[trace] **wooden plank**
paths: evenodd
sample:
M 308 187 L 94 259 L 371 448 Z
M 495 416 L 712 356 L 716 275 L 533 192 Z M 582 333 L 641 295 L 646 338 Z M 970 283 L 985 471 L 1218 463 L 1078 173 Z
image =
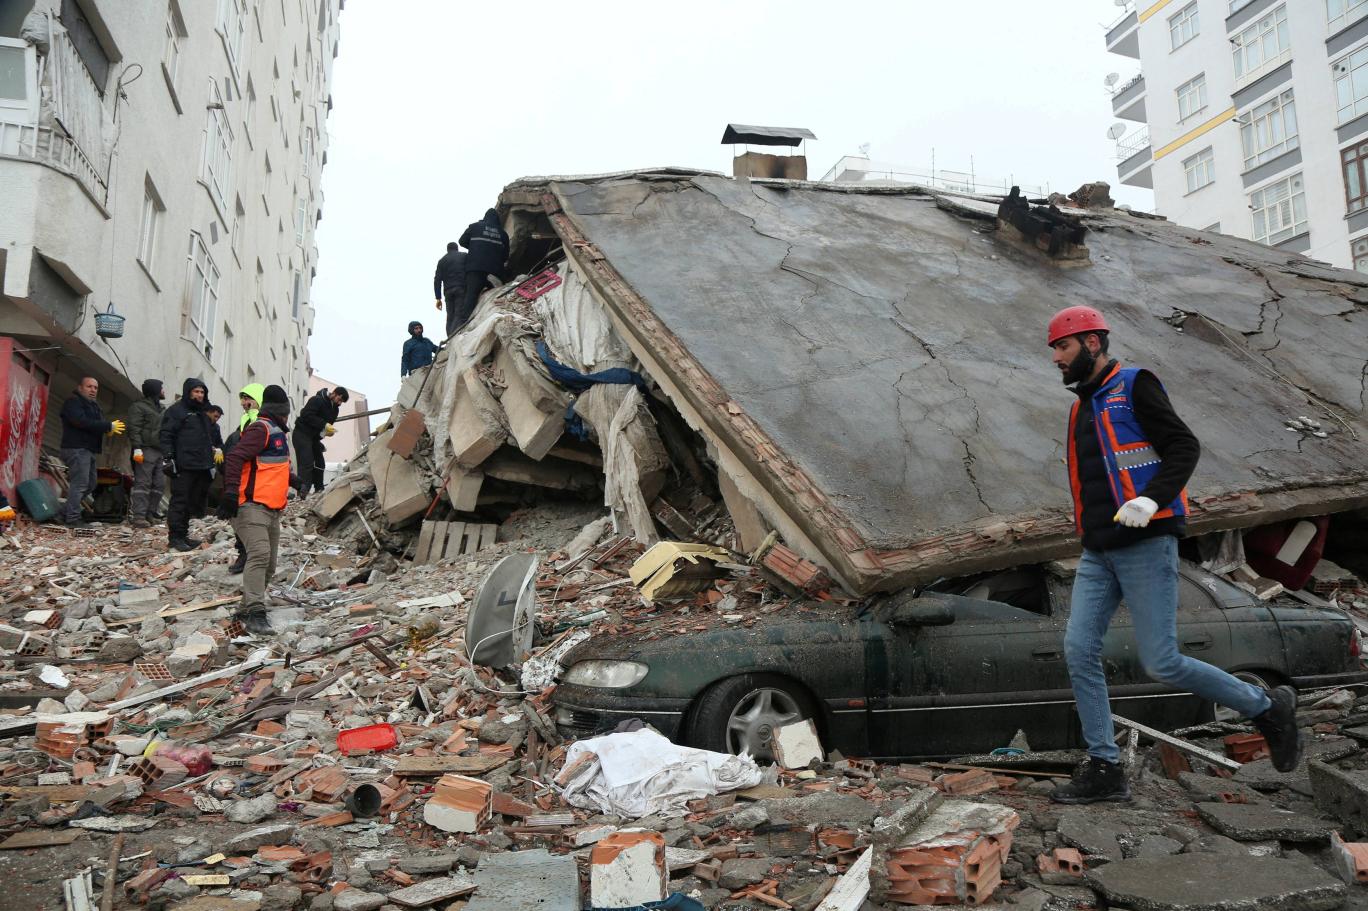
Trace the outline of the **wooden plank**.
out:
M 1148 727 L 1132 720 L 1113 714 L 1112 718 L 1114 722 L 1158 742 L 1166 743 L 1175 748 L 1219 767 L 1234 771 L 1241 768 L 1242 764 L 1219 754 L 1204 749 L 1181 739 Z
M 239 595 L 226 597 L 179 607 L 164 609 L 153 614 L 149 614 L 131 618 L 107 621 L 105 626 L 114 626 L 140 623 L 149 617 L 155 616 L 160 618 L 173 617 L 205 609 L 222 606 L 240 601 Z
M 449 536 L 446 544 L 445 557 L 450 558 L 461 555 L 463 551 L 463 543 L 466 535 L 467 523 L 452 521 L 450 525 Z
M 94 786 L 75 784 L 65 785 L 8 786 L 0 786 L 0 796 L 20 798 L 31 796 L 45 796 L 52 802 L 79 802 L 89 799 L 99 790 Z
M 451 522 L 444 520 L 434 522 L 433 534 L 428 554 L 424 562 L 430 564 L 435 563 L 442 559 L 445 554 L 446 542 L 449 529 Z
M 872 861 L 872 848 L 866 848 L 863 853 L 850 867 L 817 907 L 815 911 L 857 911 L 862 907 L 870 889 L 870 872 Z
M 69 845 L 86 833 L 83 829 L 30 829 L 14 834 L 0 843 L 0 850 L 7 850 Z
M 483 549 L 496 543 L 497 530 L 497 526 L 493 524 L 484 524 L 480 526 L 480 534 L 479 549 Z
M 158 700 L 166 696 L 186 691 L 202 684 L 219 680 L 251 672 L 265 665 L 267 661 L 263 659 L 254 659 L 208 673 L 162 688 L 112 703 L 104 707 L 103 711 L 112 712 Z M 272 659 L 272 663 L 279 663 L 278 659 Z
M 473 554 L 479 549 L 479 543 L 481 532 L 481 526 L 475 523 L 471 523 L 466 525 L 465 534 L 462 550 L 462 554 L 468 555 Z
M 423 520 L 414 555 L 414 564 L 427 564 L 434 531 L 434 522 L 430 520 Z
M 400 759 L 394 774 L 405 777 L 433 777 L 448 773 L 455 773 L 469 775 L 482 775 L 509 762 L 512 756 L 483 755 L 467 756 L 439 756 L 425 757 L 405 756 Z

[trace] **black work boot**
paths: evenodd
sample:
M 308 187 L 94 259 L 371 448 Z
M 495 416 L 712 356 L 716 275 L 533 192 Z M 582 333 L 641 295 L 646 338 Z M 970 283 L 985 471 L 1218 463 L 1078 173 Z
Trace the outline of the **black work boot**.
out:
M 183 552 L 188 552 L 196 549 L 197 543 L 192 543 L 184 536 L 169 537 L 168 544 L 168 548 Z
M 1052 801 L 1064 804 L 1088 804 L 1098 802 L 1127 802 L 1131 800 L 1131 793 L 1121 765 L 1090 756 L 1075 771 L 1071 781 L 1056 788 L 1051 794 Z
M 1291 686 L 1281 685 L 1268 692 L 1273 705 L 1262 714 L 1252 719 L 1253 724 L 1268 743 L 1272 762 L 1277 771 L 1285 773 L 1293 770 L 1301 759 L 1302 741 L 1296 720 L 1297 693 Z
M 236 575 L 240 574 L 244 571 L 246 562 L 246 554 L 239 554 L 232 564 L 228 568 L 227 573 L 231 575 Z
M 245 630 L 250 634 L 256 636 L 269 636 L 274 632 L 265 609 L 257 607 L 244 611 L 234 611 L 233 618 L 242 624 Z

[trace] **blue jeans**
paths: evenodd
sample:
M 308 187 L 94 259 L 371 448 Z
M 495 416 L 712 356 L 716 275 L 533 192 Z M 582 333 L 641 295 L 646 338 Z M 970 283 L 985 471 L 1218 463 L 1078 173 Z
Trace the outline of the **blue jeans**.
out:
M 96 462 L 96 454 L 84 448 L 60 449 L 60 456 L 68 470 L 68 496 L 64 506 L 64 522 L 73 525 L 81 521 L 82 516 L 81 507 L 81 500 L 95 491 L 97 479 Z
M 1144 672 L 1155 681 L 1228 707 L 1252 718 L 1265 712 L 1272 703 L 1263 690 L 1239 680 L 1212 665 L 1179 653 L 1176 632 L 1178 593 L 1177 538 L 1165 534 L 1122 548 L 1100 551 L 1084 550 L 1075 579 L 1065 641 L 1066 658 L 1088 755 L 1115 763 L 1119 758 L 1102 660 L 1103 637 L 1123 596 L 1128 606 Z

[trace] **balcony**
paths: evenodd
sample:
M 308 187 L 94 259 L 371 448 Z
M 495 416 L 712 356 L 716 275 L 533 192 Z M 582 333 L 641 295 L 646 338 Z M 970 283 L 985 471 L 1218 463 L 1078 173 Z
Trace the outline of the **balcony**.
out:
M 107 202 L 107 185 L 99 171 L 76 143 L 59 131 L 33 125 L 0 122 L 0 158 L 32 162 L 46 166 L 73 178 L 102 210 Z
M 1112 97 L 1112 103 L 1114 115 L 1122 119 L 1143 123 L 1147 123 L 1145 103 L 1146 89 L 1143 74 L 1138 74 L 1114 93 Z
M 1140 59 L 1140 54 L 1138 42 L 1139 22 L 1139 16 L 1137 11 L 1131 10 L 1106 30 L 1106 51 L 1129 57 L 1136 60 Z
M 1128 135 L 1117 142 L 1116 153 L 1118 164 L 1118 179 L 1122 185 L 1153 189 L 1152 172 L 1153 158 L 1149 130 L 1144 129 Z

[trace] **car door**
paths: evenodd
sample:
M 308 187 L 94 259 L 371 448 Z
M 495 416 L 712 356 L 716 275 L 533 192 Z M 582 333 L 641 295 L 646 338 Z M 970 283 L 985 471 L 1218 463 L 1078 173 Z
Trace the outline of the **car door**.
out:
M 1072 699 L 1063 653 L 1063 619 L 990 601 L 940 594 L 933 596 L 949 606 L 954 622 L 939 627 L 885 621 L 881 651 L 868 670 L 872 685 L 869 707 L 871 746 L 882 756 L 929 757 L 988 751 L 1008 744 L 1019 729 L 1025 732 L 1033 748 L 1050 748 L 1066 729 Z

